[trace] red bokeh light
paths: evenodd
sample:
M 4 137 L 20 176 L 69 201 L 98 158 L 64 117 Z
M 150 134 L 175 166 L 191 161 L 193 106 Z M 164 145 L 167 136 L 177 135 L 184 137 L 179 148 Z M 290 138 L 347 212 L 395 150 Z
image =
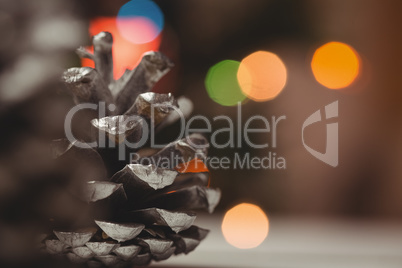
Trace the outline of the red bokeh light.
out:
M 133 69 L 138 63 L 141 58 L 142 54 L 148 51 L 157 51 L 159 48 L 161 40 L 161 34 L 152 41 L 148 43 L 140 44 L 135 44 L 124 38 L 120 33 L 117 27 L 116 22 L 116 17 L 100 17 L 95 19 L 91 20 L 89 28 L 89 33 L 91 37 L 97 34 L 102 31 L 106 31 L 110 32 L 113 36 L 114 42 L 113 48 L 114 70 L 114 78 L 117 79 L 124 73 L 125 69 Z M 89 59 L 82 59 L 82 66 L 90 67 L 94 67 L 94 62 Z M 94 47 L 87 47 L 88 50 L 92 52 Z

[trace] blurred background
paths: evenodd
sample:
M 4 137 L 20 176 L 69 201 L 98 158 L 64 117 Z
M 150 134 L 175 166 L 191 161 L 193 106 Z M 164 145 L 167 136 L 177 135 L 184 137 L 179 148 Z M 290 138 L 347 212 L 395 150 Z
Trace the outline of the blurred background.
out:
M 0 121 L 3 130 L 0 134 L 0 198 L 2 218 L 17 221 L 30 216 L 20 212 L 27 206 L 18 199 L 31 193 L 34 182 L 46 168 L 47 160 L 41 158 L 46 140 L 62 137 L 64 116 L 73 105 L 70 97 L 59 90 L 58 79 L 64 68 L 82 65 L 91 67 L 91 61 L 81 61 L 74 53 L 75 48 L 82 45 L 90 46 L 91 37 L 101 31 L 110 31 L 114 37 L 115 78 L 120 77 L 126 68 L 134 68 L 143 53 L 150 50 L 161 51 L 174 61 L 175 66 L 156 86 L 154 91 L 189 97 L 194 103 L 194 115 L 203 115 L 212 120 L 215 116 L 226 115 L 236 120 L 238 108 L 236 102 L 241 102 L 243 124 L 252 115 L 261 115 L 267 118 L 286 116 L 278 125 L 276 148 L 254 149 L 245 145 L 240 148 L 210 148 L 209 155 L 232 158 L 236 153 L 262 157 L 271 151 L 286 159 L 286 169 L 210 169 L 211 185 L 222 190 L 222 198 L 214 216 L 203 215 L 200 221 L 206 221 L 214 231 L 209 245 L 200 246 L 200 254 L 183 258 L 185 262 L 200 266 L 215 245 L 227 246 L 227 242 L 238 247 L 243 242 L 230 242 L 230 230 L 222 237 L 221 226 L 225 213 L 237 205 L 244 203 L 253 204 L 257 214 L 261 213 L 262 229 L 267 216 L 270 222 L 268 239 L 260 246 L 260 251 L 268 252 L 285 240 L 282 253 L 293 246 L 292 237 L 275 234 L 307 232 L 299 241 L 311 239 L 320 245 L 331 242 L 334 237 L 325 235 L 332 232 L 355 241 L 377 232 L 366 244 L 381 245 L 391 250 L 390 256 L 378 260 L 400 267 L 402 245 L 395 240 L 402 237 L 402 182 L 401 105 L 402 37 L 400 29 L 402 24 L 402 2 L 397 0 L 305 1 L 277 0 L 188 0 L 152 1 L 157 9 L 147 9 L 131 15 L 127 0 L 47 1 L 1 1 L 0 32 L 1 36 Z M 313 157 L 303 146 L 301 132 L 303 123 L 309 115 L 337 100 L 339 107 L 339 122 L 339 165 L 333 168 Z M 325 152 L 326 124 L 325 120 L 305 130 L 305 142 L 317 151 Z M 265 260 L 256 258 L 258 251 L 247 251 L 250 266 L 267 267 Z M 255 143 L 270 143 L 271 134 L 255 133 L 250 135 Z M 167 142 L 177 137 L 177 126 L 173 126 L 158 142 Z M 241 75 L 243 65 L 260 85 L 248 85 L 247 74 Z M 234 220 L 253 217 L 247 209 L 233 216 Z M 351 240 L 345 240 L 328 248 L 329 252 L 348 244 Z M 226 127 L 224 122 L 213 122 L 212 129 Z M 217 139 L 223 144 L 228 137 L 223 134 Z M 313 240 L 320 233 L 327 239 Z M 258 214 L 248 227 L 258 223 Z M 219 267 L 232 267 L 223 261 Z M 360 231 L 366 223 L 370 225 L 365 231 Z M 281 264 L 283 259 L 278 258 L 276 264 Z M 267 235 L 262 231 L 262 241 Z
M 240 200 L 246 200 L 258 203 L 271 213 L 294 213 L 326 215 L 386 217 L 400 218 L 402 214 L 400 169 L 398 164 L 400 159 L 398 120 L 400 116 L 399 61 L 401 54 L 399 28 L 401 21 L 398 14 L 401 5 L 398 1 L 253 1 L 155 1 L 164 15 L 164 23 L 159 34 L 148 43 L 134 44 L 120 52 L 119 44 L 115 40 L 114 56 L 127 58 L 133 55 L 129 62 L 123 62 L 115 71 L 118 78 L 126 67 L 134 67 L 143 51 L 154 49 L 161 51 L 175 61 L 175 68 L 162 79 L 155 88 L 156 92 L 172 92 L 175 96 L 185 95 L 193 101 L 195 106 L 194 115 L 204 115 L 211 119 L 219 115 L 226 115 L 234 119 L 237 112 L 236 101 L 242 100 L 243 124 L 251 115 L 262 115 L 267 118 L 283 116 L 287 118 L 278 125 L 277 147 L 266 150 L 249 148 L 227 149 L 210 148 L 210 156 L 231 156 L 236 152 L 257 156 L 266 155 L 267 151 L 276 152 L 287 160 L 286 170 L 211 170 L 214 185 L 223 189 L 224 193 L 220 208 L 224 210 Z M 215 65 L 226 60 L 240 62 L 249 55 L 259 51 L 266 51 L 277 55 L 284 64 L 287 75 L 286 84 L 278 95 L 257 101 L 247 101 L 245 95 L 231 101 L 230 96 L 236 93 L 233 87 L 219 96 L 218 90 L 206 88 L 207 73 Z M 301 140 L 301 127 L 305 119 L 315 111 L 339 99 L 339 166 L 334 168 L 324 164 L 313 157 L 304 149 Z M 316 80 L 311 67 L 313 56 L 317 49 L 330 42 L 340 42 L 352 48 L 359 60 L 357 74 L 339 88 L 332 89 Z M 91 34 L 110 29 L 118 32 L 114 21 L 120 9 L 127 1 L 105 1 L 89 5 L 89 30 Z M 306 143 L 321 152 L 325 152 L 325 121 L 306 133 Z M 254 136 L 256 143 L 270 141 L 270 135 L 263 133 Z M 269 66 L 264 66 L 266 79 L 274 80 L 279 77 L 270 73 Z M 218 121 L 212 127 L 226 127 Z M 176 137 L 174 132 L 167 140 Z M 221 137 L 222 144 L 228 137 Z

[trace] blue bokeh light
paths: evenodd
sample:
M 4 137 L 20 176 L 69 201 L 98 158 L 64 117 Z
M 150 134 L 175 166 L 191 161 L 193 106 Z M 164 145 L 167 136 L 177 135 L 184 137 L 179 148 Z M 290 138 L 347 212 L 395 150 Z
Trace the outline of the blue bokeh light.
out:
M 135 19 L 144 19 L 148 21 L 152 24 L 152 27 L 147 27 L 153 29 L 152 37 L 156 38 L 162 30 L 164 26 L 164 16 L 161 10 L 157 4 L 152 1 L 148 0 L 131 0 L 122 6 L 118 12 L 117 23 L 122 25 L 122 21 L 126 21 L 131 19 L 135 21 Z M 143 27 L 136 27 L 135 23 L 127 31 L 127 23 L 123 31 L 124 31 L 123 35 L 128 36 L 131 34 L 127 32 L 132 30 L 132 33 L 139 30 L 141 31 Z

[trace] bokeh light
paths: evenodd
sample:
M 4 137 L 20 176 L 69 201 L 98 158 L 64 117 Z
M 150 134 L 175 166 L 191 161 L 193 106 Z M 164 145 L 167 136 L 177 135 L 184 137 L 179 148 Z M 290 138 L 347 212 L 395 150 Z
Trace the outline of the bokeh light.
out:
M 110 32 L 113 36 L 113 44 L 114 74 L 114 78 L 117 79 L 123 74 L 126 69 L 131 69 L 135 67 L 138 63 L 141 58 L 142 54 L 150 50 L 157 51 L 159 47 L 161 41 L 161 37 L 159 36 L 151 42 L 143 44 L 134 44 L 123 37 L 120 33 L 117 28 L 116 21 L 116 17 L 100 17 L 90 21 L 89 32 L 90 36 L 93 36 L 97 34 L 102 31 L 106 31 Z M 94 67 L 94 62 L 89 59 L 82 59 L 82 66 L 90 67 Z M 89 47 L 88 50 L 93 51 L 93 47 Z
M 141 44 L 150 42 L 158 36 L 162 30 L 164 25 L 164 16 L 157 4 L 149 0 L 131 0 L 122 6 L 118 12 L 117 21 L 117 26 L 122 36 L 129 41 L 136 44 Z
M 311 64 L 312 71 L 316 80 L 321 84 L 330 89 L 339 89 L 347 87 L 353 82 L 354 82 L 359 73 L 360 63 L 357 52 L 353 48 L 346 44 L 338 42 L 329 42 L 318 48 L 315 52 L 312 59 Z
M 268 234 L 269 226 L 268 218 L 261 208 L 253 204 L 246 203 L 242 203 L 227 211 L 224 217 L 222 225 L 222 232 L 227 242 L 233 246 L 242 249 L 254 248 L 260 245 L 264 241 Z
M 208 168 L 204 162 L 200 159 L 196 157 L 188 162 L 182 163 L 175 167 L 175 170 L 179 172 L 180 173 L 192 173 L 205 172 L 209 172 Z
M 247 97 L 255 101 L 260 102 L 274 99 L 282 91 L 286 84 L 287 78 L 287 71 L 284 63 L 276 54 L 265 51 L 257 51 L 244 58 L 241 62 L 237 75 L 238 81 L 243 92 Z
M 225 60 L 216 64 L 210 68 L 208 72 L 206 77 L 205 84 L 208 94 L 212 100 L 222 105 L 227 106 L 231 106 L 235 105 L 239 102 L 245 101 L 246 96 L 242 92 L 240 88 L 239 84 L 237 80 L 237 74 L 239 67 L 240 63 L 236 61 L 230 60 Z

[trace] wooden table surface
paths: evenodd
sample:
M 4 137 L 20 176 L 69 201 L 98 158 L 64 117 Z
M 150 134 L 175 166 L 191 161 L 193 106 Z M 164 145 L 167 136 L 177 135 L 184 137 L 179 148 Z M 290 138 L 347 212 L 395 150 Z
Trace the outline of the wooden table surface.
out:
M 334 267 L 395 268 L 402 268 L 402 222 L 392 222 L 361 220 L 288 218 L 282 217 L 270 217 L 269 235 L 265 241 L 257 248 L 245 250 L 234 248 L 225 241 L 220 229 L 220 225 L 223 215 L 200 215 L 194 224 L 212 231 L 196 250 L 186 256 L 181 255 L 160 263 L 153 263 L 153 267 L 178 268 L 191 267 L 195 268 L 220 267 L 234 268 L 273 267 L 289 267 L 330 268 Z

